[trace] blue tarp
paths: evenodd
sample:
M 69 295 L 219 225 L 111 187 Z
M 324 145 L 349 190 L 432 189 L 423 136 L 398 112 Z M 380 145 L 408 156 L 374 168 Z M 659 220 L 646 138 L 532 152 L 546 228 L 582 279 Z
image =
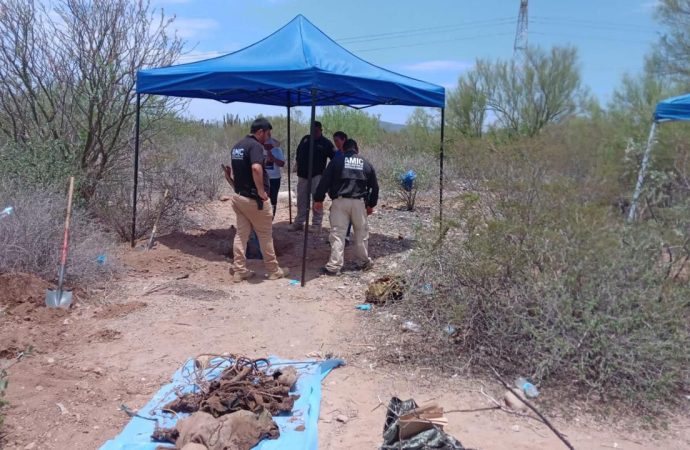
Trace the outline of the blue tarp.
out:
M 283 106 L 311 106 L 311 88 L 318 89 L 316 105 L 395 105 L 445 107 L 445 91 L 443 87 L 401 75 L 364 61 L 339 45 L 303 16 L 298 14 L 292 21 L 269 36 L 250 46 L 230 54 L 192 63 L 138 71 L 137 77 L 137 93 L 155 94 L 180 97 L 213 99 L 225 102 L 243 102 Z
M 672 121 L 686 121 L 690 120 L 690 94 L 683 95 L 663 100 L 657 104 L 654 114 L 654 120 L 657 122 Z
M 299 377 L 294 388 L 294 393 L 301 396 L 294 404 L 292 414 L 286 415 L 274 416 L 274 420 L 280 429 L 280 438 L 273 440 L 263 440 L 253 449 L 258 450 L 316 450 L 318 446 L 318 423 L 321 394 L 321 382 L 332 369 L 345 363 L 339 359 L 301 362 L 284 360 L 273 357 L 269 358 L 273 367 L 278 368 L 288 365 L 294 366 L 297 370 Z M 176 392 L 194 392 L 195 388 L 189 380 L 194 368 L 194 360 L 189 360 L 174 375 L 171 383 L 162 387 L 144 407 L 139 410 L 139 414 L 145 417 L 156 419 L 159 427 L 172 428 L 179 417 L 160 411 L 161 407 L 177 398 Z M 134 416 L 118 436 L 104 444 L 100 450 L 155 450 L 161 443 L 152 442 L 151 437 L 157 422 Z M 224 368 L 232 362 L 227 361 L 208 374 L 207 378 L 212 379 L 218 377 Z M 295 430 L 300 425 L 305 426 L 303 431 Z M 184 418 L 187 414 L 180 414 Z

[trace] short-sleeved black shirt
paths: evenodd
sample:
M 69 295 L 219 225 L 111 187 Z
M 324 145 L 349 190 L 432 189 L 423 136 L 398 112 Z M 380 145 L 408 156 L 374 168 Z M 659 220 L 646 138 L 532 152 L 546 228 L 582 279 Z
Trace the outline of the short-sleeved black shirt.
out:
M 314 176 L 322 174 L 326 166 L 328 159 L 332 159 L 335 154 L 335 148 L 332 142 L 323 136 L 314 140 L 314 148 L 312 174 Z M 310 136 L 306 135 L 301 140 L 296 151 L 297 173 L 299 178 L 308 178 L 309 150 L 309 144 Z
M 258 142 L 253 135 L 248 135 L 235 144 L 231 151 L 231 163 L 232 171 L 234 176 L 235 192 L 239 194 L 246 194 L 251 192 L 251 190 L 256 188 L 253 179 L 251 166 L 254 164 L 261 164 L 263 171 L 264 192 L 269 192 L 269 179 L 265 168 L 264 159 L 264 149 L 262 144 Z

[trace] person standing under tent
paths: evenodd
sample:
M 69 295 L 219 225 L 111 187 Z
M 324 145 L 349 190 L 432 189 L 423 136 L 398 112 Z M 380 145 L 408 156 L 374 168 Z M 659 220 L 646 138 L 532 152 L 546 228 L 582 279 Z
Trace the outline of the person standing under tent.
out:
M 266 118 L 258 118 L 252 122 L 249 134 L 234 145 L 231 151 L 231 169 L 235 194 L 231 198 L 232 207 L 236 216 L 237 228 L 233 246 L 233 281 L 238 283 L 253 276 L 254 272 L 247 269 L 245 249 L 253 227 L 258 238 L 267 272 L 267 279 L 274 280 L 287 276 L 289 269 L 279 267 L 274 248 L 272 234 L 272 216 L 267 207 L 269 186 L 269 180 L 266 172 L 263 145 L 270 135 L 271 125 Z
M 311 192 L 308 192 L 309 162 L 309 157 L 310 135 L 305 135 L 301 140 L 296 150 L 296 168 L 298 177 L 297 192 L 297 214 L 291 228 L 293 231 L 302 230 L 306 221 L 310 201 L 310 197 L 315 191 L 328 160 L 332 160 L 335 155 L 335 149 L 333 143 L 322 135 L 322 123 L 315 120 L 312 132 L 314 139 L 314 146 L 312 164 L 312 181 Z M 321 228 L 323 217 L 323 210 L 319 212 L 314 212 L 312 224 L 316 228 Z
M 344 155 L 344 151 L 343 147 L 345 142 L 348 140 L 348 136 L 345 132 L 341 131 L 336 131 L 333 135 L 333 141 L 336 148 L 336 155 L 340 155 L 340 156 Z M 351 229 L 352 225 L 353 224 L 349 223 L 347 229 L 345 240 L 345 246 L 349 245 L 350 241 Z M 355 150 L 358 151 L 358 149 Z
M 285 164 L 285 158 L 282 150 L 280 147 L 280 142 L 271 137 L 272 130 L 269 130 L 268 137 L 263 145 L 266 160 L 265 163 L 266 170 L 268 174 L 270 187 L 269 194 L 273 212 L 273 219 L 275 217 L 277 206 L 278 195 L 281 183 L 281 169 Z
M 336 148 L 336 155 L 340 155 L 344 154 L 343 146 L 348 137 L 346 133 L 342 131 L 336 131 L 333 135 L 333 142 Z
M 323 202 L 327 192 L 332 201 L 330 212 L 330 221 L 331 227 L 329 239 L 331 246 L 331 254 L 328 262 L 321 270 L 322 274 L 333 276 L 339 275 L 344 263 L 344 245 L 346 230 L 348 223 L 352 222 L 354 230 L 354 250 L 358 268 L 364 270 L 372 267 L 372 261 L 368 255 L 368 225 L 367 216 L 371 214 L 378 201 L 379 188 L 375 171 L 372 165 L 357 153 L 357 142 L 349 138 L 344 144 L 344 154 L 342 158 L 336 158 L 331 161 L 326 168 L 314 195 L 314 211 L 323 211 Z

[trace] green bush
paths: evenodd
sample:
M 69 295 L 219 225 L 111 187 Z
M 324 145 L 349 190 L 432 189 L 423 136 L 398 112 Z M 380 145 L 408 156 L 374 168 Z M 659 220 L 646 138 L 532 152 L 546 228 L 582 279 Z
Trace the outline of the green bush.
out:
M 454 361 L 456 356 L 476 367 L 494 367 L 506 375 L 527 375 L 542 385 L 555 385 L 588 398 L 615 399 L 644 408 L 656 409 L 662 402 L 673 403 L 690 384 L 690 289 L 687 280 L 690 234 L 690 208 L 681 204 L 658 215 L 660 219 L 629 226 L 602 193 L 592 192 L 588 186 L 600 183 L 597 164 L 588 164 L 577 170 L 560 163 L 569 150 L 567 144 L 554 144 L 546 146 L 539 139 L 493 147 L 483 155 L 474 154 L 475 191 L 457 193 L 447 201 L 449 225 L 443 240 L 429 239 L 418 251 L 408 272 L 410 291 L 400 306 L 402 313 L 424 325 L 430 339 L 422 356 Z M 431 295 L 419 288 L 427 284 L 433 287 Z M 441 331 L 450 325 L 453 332 L 451 337 Z M 440 351 L 427 352 L 430 344 Z
M 0 147 L 0 171 L 5 179 L 10 179 L 21 182 L 26 185 L 52 189 L 56 186 L 61 186 L 69 176 L 74 175 L 78 166 L 75 161 L 74 157 L 65 143 L 58 141 L 40 141 L 24 144 L 6 143 Z

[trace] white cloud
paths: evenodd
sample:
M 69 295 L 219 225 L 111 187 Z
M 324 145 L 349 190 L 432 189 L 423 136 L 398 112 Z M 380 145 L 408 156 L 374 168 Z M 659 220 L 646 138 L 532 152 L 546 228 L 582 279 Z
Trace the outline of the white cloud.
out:
M 450 71 L 463 71 L 472 67 L 474 63 L 469 61 L 453 60 L 433 60 L 429 61 L 424 61 L 405 65 L 401 68 L 407 71 L 418 72 L 427 72 Z
M 182 38 L 186 39 L 198 36 L 200 34 L 206 31 L 214 29 L 219 26 L 219 22 L 213 19 L 198 19 L 176 18 L 172 25 L 177 31 L 178 35 Z

